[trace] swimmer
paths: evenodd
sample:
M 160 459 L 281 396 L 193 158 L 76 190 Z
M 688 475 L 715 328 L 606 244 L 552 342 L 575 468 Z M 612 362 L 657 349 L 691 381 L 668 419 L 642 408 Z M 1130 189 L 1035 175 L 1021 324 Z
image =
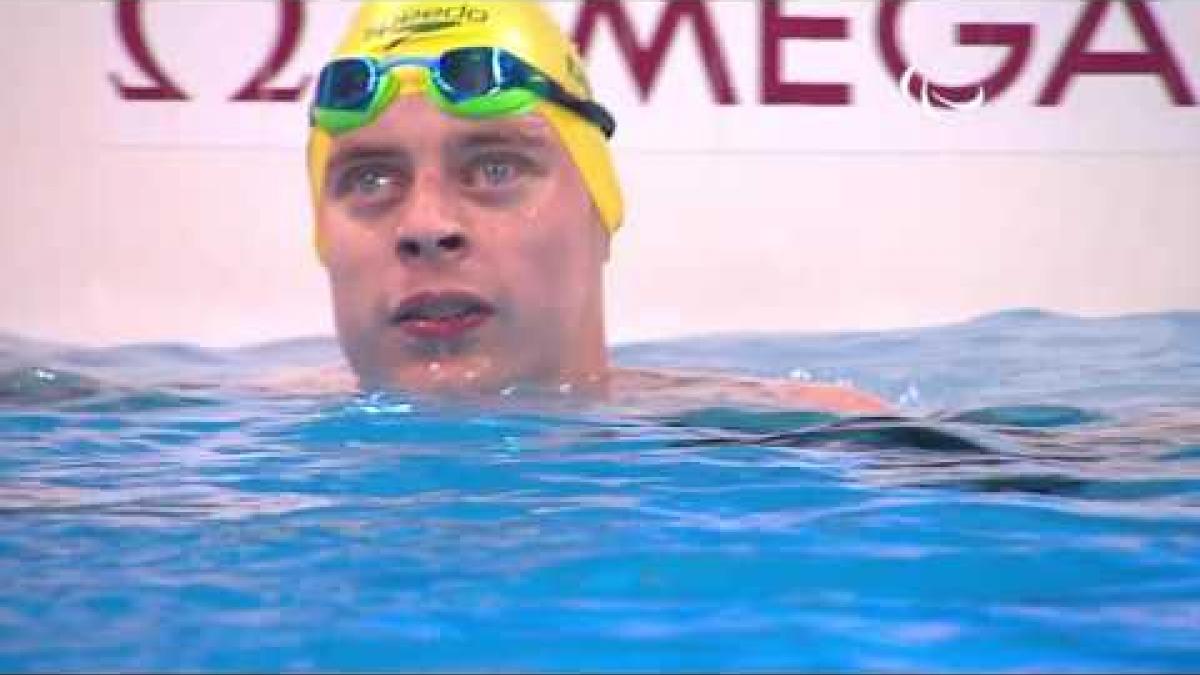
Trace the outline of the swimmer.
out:
M 612 240 L 623 223 L 625 206 L 607 142 L 617 130 L 614 118 L 594 99 L 579 52 L 537 0 L 472 0 L 450 3 L 427 0 L 365 1 L 358 10 L 333 59 L 322 69 L 312 103 L 308 157 L 317 253 L 329 276 L 337 336 L 348 365 L 318 376 L 319 389 L 389 389 L 419 393 L 480 396 L 526 392 L 556 392 L 603 401 L 674 400 L 682 405 L 753 404 L 854 413 L 885 412 L 888 405 L 871 395 L 841 387 L 710 374 L 621 369 L 610 367 L 603 310 L 603 273 Z

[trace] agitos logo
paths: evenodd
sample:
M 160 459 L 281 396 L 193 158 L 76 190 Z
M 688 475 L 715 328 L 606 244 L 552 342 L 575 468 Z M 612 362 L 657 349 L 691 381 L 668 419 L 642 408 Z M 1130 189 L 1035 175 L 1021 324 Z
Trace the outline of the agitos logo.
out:
M 1034 101 L 1037 106 L 1060 106 L 1072 81 L 1081 76 L 1140 75 L 1158 79 L 1175 106 L 1196 106 L 1196 98 L 1182 68 L 1147 0 L 1080 0 L 1080 12 Z M 739 103 L 716 22 L 705 0 L 664 0 L 657 25 L 653 27 L 648 44 L 642 44 L 626 6 L 631 0 L 582 0 L 572 34 L 582 53 L 587 55 L 600 26 L 606 23 L 643 102 L 650 99 L 669 50 L 685 25 L 689 26 L 701 53 L 696 63 L 703 71 L 716 104 L 734 105 Z M 1008 51 L 997 69 L 977 81 L 963 84 L 940 83 L 913 67 L 906 55 L 897 26 L 908 0 L 878 0 L 874 40 L 883 67 L 905 94 L 934 108 L 960 108 L 968 101 L 982 105 L 998 99 L 1018 81 L 1028 67 L 1038 27 L 1035 23 L 959 23 L 956 38 L 959 45 L 1001 47 Z M 852 83 L 786 81 L 782 76 L 784 43 L 794 40 L 849 40 L 852 21 L 846 17 L 783 14 L 780 0 L 755 0 L 759 21 L 758 47 L 760 71 L 758 101 L 765 105 L 847 106 L 853 103 Z M 305 6 L 302 0 L 279 0 L 279 27 L 274 44 L 263 62 L 229 98 L 234 101 L 297 101 L 311 78 L 307 76 L 291 87 L 274 83 L 293 56 L 303 33 Z M 109 76 L 122 99 L 137 101 L 187 100 L 187 94 L 164 72 L 148 48 L 140 18 L 141 0 L 115 0 L 117 26 L 124 47 L 149 85 L 131 86 L 115 73 Z M 1141 42 L 1140 51 L 1105 51 L 1093 46 L 1102 23 L 1112 12 L 1118 5 Z M 413 26 L 486 20 L 486 16 L 452 3 L 428 16 L 396 17 L 395 31 L 411 31 Z M 374 28 L 392 30 L 391 24 Z

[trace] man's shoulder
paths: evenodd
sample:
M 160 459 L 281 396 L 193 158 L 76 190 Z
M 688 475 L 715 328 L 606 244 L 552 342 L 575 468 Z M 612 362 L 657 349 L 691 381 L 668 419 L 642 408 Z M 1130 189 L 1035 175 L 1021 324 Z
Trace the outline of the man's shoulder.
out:
M 250 388 L 274 394 L 320 395 L 349 394 L 355 392 L 358 387 L 357 379 L 346 365 L 334 363 L 324 366 L 287 368 L 274 371 L 247 383 Z
M 803 382 L 780 378 L 767 378 L 711 371 L 632 368 L 614 368 L 610 374 L 610 403 L 645 410 L 660 410 L 721 405 L 813 410 L 849 414 L 885 414 L 893 411 L 883 399 L 863 391 L 838 385 Z M 249 382 L 248 387 L 271 394 L 315 395 L 351 394 L 358 391 L 358 380 L 346 364 L 337 363 L 324 366 L 280 369 Z
M 846 414 L 879 414 L 892 412 L 891 407 L 882 399 L 863 391 L 838 385 L 803 382 L 788 379 L 757 377 L 716 372 L 656 369 L 613 369 L 611 382 L 614 402 L 621 404 L 654 406 L 729 405 L 818 410 Z

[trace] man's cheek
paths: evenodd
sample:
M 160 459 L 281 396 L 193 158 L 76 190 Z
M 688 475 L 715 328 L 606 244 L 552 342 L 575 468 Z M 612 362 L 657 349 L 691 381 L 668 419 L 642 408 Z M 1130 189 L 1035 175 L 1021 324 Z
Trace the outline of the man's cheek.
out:
M 326 261 L 332 281 L 342 287 L 355 288 L 366 288 L 373 284 L 382 273 L 382 262 L 378 253 L 362 241 L 356 241 L 348 237 L 342 237 L 328 243 Z
M 357 220 L 344 211 L 334 206 L 329 206 L 323 214 L 318 224 L 319 238 L 323 245 L 327 261 L 339 260 L 344 265 L 362 266 L 388 252 L 387 242 L 381 238 L 385 231 L 369 223 Z
M 351 265 L 339 265 L 330 267 L 331 283 L 335 308 L 343 328 L 357 332 L 369 327 L 372 317 L 372 304 L 378 295 L 371 286 L 372 280 L 364 270 Z
M 532 227 L 522 246 L 522 256 L 528 269 L 544 280 L 561 278 L 563 271 L 571 268 L 575 263 L 575 247 L 571 241 L 562 234 L 564 228 L 555 223 L 539 223 Z

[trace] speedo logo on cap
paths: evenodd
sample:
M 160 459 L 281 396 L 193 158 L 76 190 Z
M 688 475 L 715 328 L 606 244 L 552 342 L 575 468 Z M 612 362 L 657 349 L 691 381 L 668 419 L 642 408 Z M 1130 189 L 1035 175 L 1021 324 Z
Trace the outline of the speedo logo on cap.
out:
M 366 28 L 364 32 L 364 39 L 371 40 L 386 37 L 406 37 L 417 34 L 423 34 L 457 27 L 467 24 L 481 24 L 489 21 L 489 13 L 487 9 L 467 4 L 409 9 L 394 15 L 389 20 Z

